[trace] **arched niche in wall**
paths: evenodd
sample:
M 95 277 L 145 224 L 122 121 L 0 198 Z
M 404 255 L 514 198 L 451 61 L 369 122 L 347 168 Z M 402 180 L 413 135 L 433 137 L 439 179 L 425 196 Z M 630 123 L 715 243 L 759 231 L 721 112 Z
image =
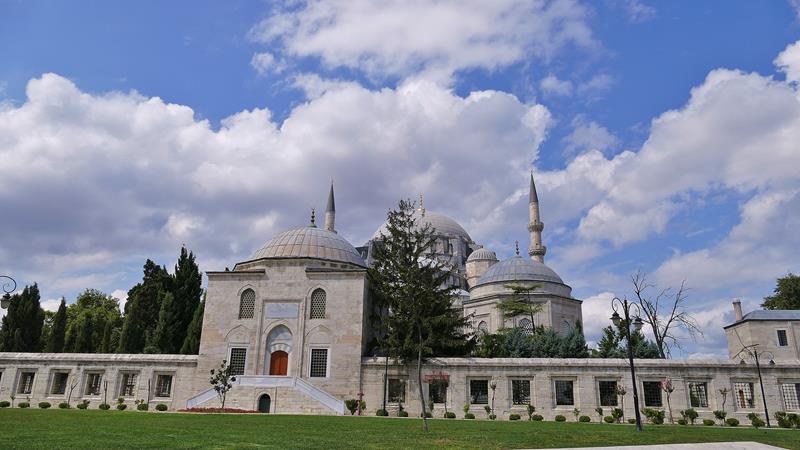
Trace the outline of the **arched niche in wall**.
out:
M 265 373 L 272 375 L 281 376 L 288 375 L 289 362 L 292 352 L 292 343 L 293 335 L 290 329 L 284 325 L 278 325 L 271 329 L 267 336 L 267 341 L 265 359 Z

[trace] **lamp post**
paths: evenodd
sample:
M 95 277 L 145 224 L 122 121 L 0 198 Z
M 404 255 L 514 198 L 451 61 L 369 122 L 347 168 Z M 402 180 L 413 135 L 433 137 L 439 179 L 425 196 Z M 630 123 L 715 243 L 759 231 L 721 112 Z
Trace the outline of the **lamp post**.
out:
M 768 355 L 770 365 L 774 365 L 774 354 L 768 351 L 764 352 L 759 352 L 758 347 L 759 344 L 751 344 L 753 345 L 744 346 L 735 357 L 743 353 L 750 357 L 754 360 L 757 370 L 764 409 L 767 427 L 771 429 L 771 426 L 763 382 L 759 358 L 763 356 Z M 744 358 L 741 359 L 743 365 L 745 362 Z
M 642 432 L 642 423 L 639 408 L 638 392 L 633 359 L 633 349 L 631 337 L 631 307 L 635 307 L 636 311 L 636 317 L 633 321 L 634 328 L 637 332 L 641 330 L 644 324 L 640 316 L 641 312 L 638 305 L 630 302 L 626 299 L 620 299 L 615 296 L 612 300 L 612 308 L 614 312 L 611 319 L 615 326 L 619 327 L 623 319 L 619 314 L 618 309 L 622 310 L 624 317 L 624 321 L 625 335 L 627 343 L 627 350 L 631 375 L 633 391 L 635 417 L 636 421 L 636 432 Z
M 5 309 L 10 305 L 11 298 L 10 294 L 16 290 L 17 284 L 15 280 L 9 276 L 4 275 L 0 275 L 0 280 L 2 283 L 2 289 L 4 293 L 0 300 L 0 308 Z M 7 281 L 2 281 L 4 280 L 9 280 Z

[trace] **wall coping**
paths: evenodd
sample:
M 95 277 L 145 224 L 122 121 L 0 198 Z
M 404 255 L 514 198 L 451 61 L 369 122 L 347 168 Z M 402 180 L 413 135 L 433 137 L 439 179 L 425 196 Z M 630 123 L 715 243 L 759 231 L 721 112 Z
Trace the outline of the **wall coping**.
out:
M 11 362 L 37 363 L 35 362 L 48 363 L 58 362 L 61 363 L 69 362 L 86 363 L 169 363 L 185 365 L 196 365 L 198 360 L 198 355 L 145 354 L 106 354 L 84 353 L 39 353 L 17 352 L 0 352 L 0 363 Z
M 602 358 L 450 358 L 440 358 L 434 357 L 427 360 L 423 365 L 427 367 L 441 366 L 443 368 L 470 367 L 475 368 L 536 367 L 545 369 L 552 368 L 598 368 L 611 367 L 629 369 L 628 359 Z M 742 366 L 737 360 L 704 358 L 700 359 L 634 359 L 635 368 L 660 368 L 669 369 L 676 368 L 755 369 L 753 362 Z M 800 360 L 775 361 L 775 365 L 762 364 L 762 370 L 767 371 L 774 369 L 800 369 Z M 382 357 L 363 357 L 362 366 L 384 366 L 386 360 Z M 397 361 L 393 361 L 392 365 L 397 365 Z

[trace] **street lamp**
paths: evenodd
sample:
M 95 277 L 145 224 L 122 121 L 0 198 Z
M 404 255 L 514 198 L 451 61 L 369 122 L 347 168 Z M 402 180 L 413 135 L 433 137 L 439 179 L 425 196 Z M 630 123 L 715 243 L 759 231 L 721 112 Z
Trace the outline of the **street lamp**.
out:
M 754 359 L 759 379 L 759 381 L 767 427 L 771 429 L 771 427 L 767 404 L 761 371 L 759 358 L 768 355 L 770 365 L 774 365 L 774 354 L 768 351 L 764 352 L 759 352 L 758 347 L 759 344 L 754 344 L 747 346 L 743 346 L 742 350 L 733 357 L 738 356 L 743 353 Z M 743 356 L 740 364 L 746 364 Z
M 0 280 L 6 279 L 9 281 L 2 281 L 2 289 L 4 293 L 0 300 L 0 308 L 5 309 L 10 305 L 11 298 L 10 294 L 16 290 L 17 284 L 15 280 L 9 276 L 4 275 L 0 275 Z
M 644 324 L 640 316 L 641 312 L 638 305 L 630 302 L 626 299 L 620 299 L 615 296 L 612 300 L 612 308 L 614 312 L 611 319 L 615 326 L 619 327 L 623 320 L 617 309 L 621 309 L 624 315 L 624 323 L 625 335 L 627 343 L 627 350 L 633 388 L 634 405 L 636 424 L 636 432 L 642 432 L 642 423 L 639 408 L 638 392 L 633 359 L 633 349 L 631 337 L 631 319 L 630 313 L 631 307 L 635 307 L 636 311 L 636 317 L 633 321 L 634 328 L 637 332 L 641 331 Z

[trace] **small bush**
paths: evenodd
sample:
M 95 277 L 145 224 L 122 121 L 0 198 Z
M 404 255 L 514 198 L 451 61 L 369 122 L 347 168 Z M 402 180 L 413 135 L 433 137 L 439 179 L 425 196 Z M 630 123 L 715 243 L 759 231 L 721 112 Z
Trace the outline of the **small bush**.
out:
M 694 409 L 690 408 L 685 410 L 680 411 L 681 416 L 693 425 L 694 425 L 697 418 L 698 418 L 698 414 Z
M 8 408 L 10 406 L 10 402 L 8 401 L 0 401 L 0 408 Z
M 720 410 L 715 410 L 713 413 L 716 419 L 720 421 L 720 425 L 724 425 L 727 414 L 726 411 Z
M 612 411 L 611 415 L 615 420 L 619 424 L 624 415 L 623 410 L 620 408 L 614 408 Z
M 358 407 L 358 400 L 356 399 L 349 399 L 345 400 L 345 405 L 349 412 L 350 411 L 351 415 L 354 415 Z
M 591 422 L 591 418 L 588 416 L 584 415 L 579 417 L 579 422 L 586 423 Z
M 713 419 L 703 419 L 702 421 L 704 426 L 711 426 L 715 425 L 715 423 Z
M 564 422 L 566 421 L 566 417 L 562 415 L 556 415 L 554 419 L 557 422 Z
M 681 418 L 677 420 L 677 423 L 680 425 L 687 425 L 688 423 L 686 419 Z
M 764 420 L 759 417 L 758 414 L 754 413 L 749 413 L 747 416 L 750 420 L 753 427 L 757 429 L 764 426 L 765 424 Z
M 166 411 L 168 410 L 168 406 L 166 404 L 160 403 L 158 404 L 157 404 L 155 408 L 158 411 L 162 411 L 160 412 Z
M 99 409 L 104 410 L 109 410 L 111 406 L 110 405 L 106 403 L 103 403 L 99 405 Z
M 642 412 L 652 424 L 664 424 L 665 411 L 652 408 L 643 408 Z M 682 411 L 682 413 L 686 411 Z
M 472 413 L 466 413 L 465 415 L 465 419 L 475 419 L 475 415 Z
M 47 409 L 51 407 L 51 405 L 49 402 L 43 401 L 44 402 L 40 402 L 38 405 L 40 409 Z
M 534 414 L 532 417 L 532 420 L 535 421 L 543 421 L 543 416 L 538 414 Z
M 604 422 L 610 424 L 615 422 L 615 419 L 611 416 L 605 416 L 603 419 Z
M 388 413 L 389 412 L 384 409 L 378 409 L 376 412 L 376 416 L 378 416 L 385 417 L 389 415 Z
M 71 407 L 69 403 L 67 402 L 62 402 L 58 404 L 59 409 L 70 409 Z
M 83 400 L 82 402 L 76 405 L 77 408 L 82 410 L 86 410 L 88 407 L 90 403 L 88 400 Z
M 23 409 L 31 407 L 29 402 L 20 402 L 18 405 L 19 408 L 23 408 Z
M 118 403 L 116 406 L 117 409 L 121 411 L 126 409 L 127 407 L 128 406 L 124 403 Z
M 725 422 L 728 426 L 735 427 L 739 425 L 739 420 L 735 418 L 727 418 Z
M 795 413 L 791 413 L 787 415 L 790 422 L 790 424 L 794 427 L 800 429 L 800 415 L 799 415 Z
M 142 411 L 148 411 L 149 409 L 149 404 L 144 402 L 142 402 L 137 405 L 137 410 Z
M 495 414 L 491 414 L 488 416 L 490 420 L 496 420 L 496 416 Z
M 491 414 L 491 407 L 489 405 L 486 405 L 485 404 L 484 409 L 487 414 Z
M 398 412 L 398 417 L 407 417 L 409 416 L 408 412 L 403 410 Z
M 431 412 L 430 411 L 426 411 L 425 413 L 425 417 L 427 418 L 431 418 L 433 417 Z M 420 414 L 420 417 L 422 417 L 422 414 Z
M 626 421 L 630 424 L 635 424 L 636 422 L 635 418 L 630 418 Z
M 445 413 L 444 417 L 448 419 L 454 419 L 456 418 L 456 414 L 453 412 L 449 411 Z
M 520 420 L 520 415 L 518 414 L 510 414 L 509 416 L 509 420 L 514 421 Z

